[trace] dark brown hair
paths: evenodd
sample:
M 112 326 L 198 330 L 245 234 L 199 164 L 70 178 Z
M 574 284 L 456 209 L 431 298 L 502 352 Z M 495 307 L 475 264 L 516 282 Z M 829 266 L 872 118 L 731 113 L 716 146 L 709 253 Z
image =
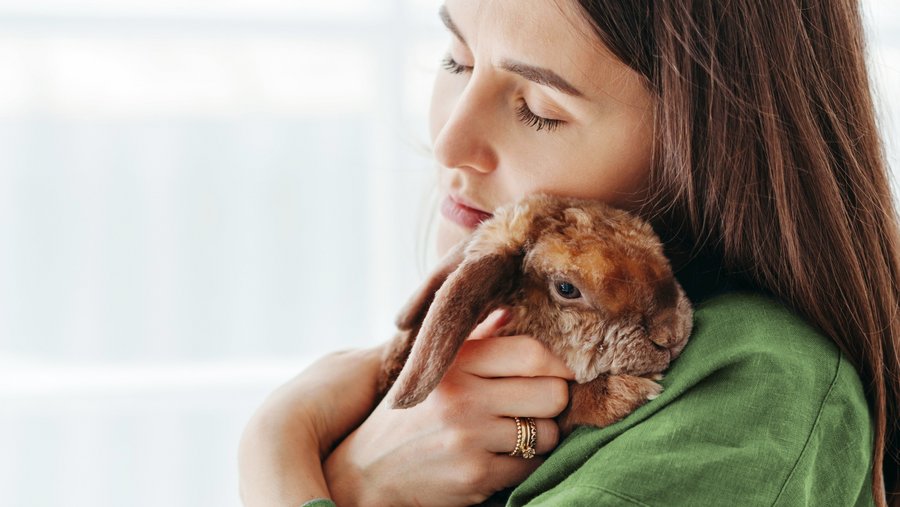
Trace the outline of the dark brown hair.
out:
M 650 183 L 656 194 L 650 203 L 658 218 L 673 235 L 687 238 L 695 253 L 714 256 L 728 272 L 740 274 L 747 282 L 778 297 L 831 338 L 857 368 L 875 419 L 873 490 L 877 505 L 900 506 L 898 475 L 898 411 L 900 396 L 900 237 L 865 64 L 864 35 L 857 0 L 732 0 L 727 2 L 680 0 L 578 0 L 604 43 L 618 58 L 642 75 L 656 98 L 656 161 Z

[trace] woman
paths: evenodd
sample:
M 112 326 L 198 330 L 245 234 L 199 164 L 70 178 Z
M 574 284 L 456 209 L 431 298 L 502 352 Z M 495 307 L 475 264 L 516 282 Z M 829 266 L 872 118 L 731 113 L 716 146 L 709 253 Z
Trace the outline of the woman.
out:
M 508 504 L 573 505 L 898 505 L 898 406 L 900 402 L 900 254 L 898 228 L 868 86 L 858 6 L 851 0 L 734 0 L 727 2 L 574 0 L 447 0 L 440 13 L 452 39 L 434 90 L 430 124 L 444 202 L 437 240 L 440 253 L 465 238 L 494 208 L 536 191 L 604 200 L 648 217 L 664 239 L 678 276 L 695 305 L 695 331 L 687 348 L 666 374 L 664 393 L 619 423 L 602 429 L 581 428 L 560 444 L 554 418 L 566 405 L 569 370 L 529 336 L 494 337 L 502 315 L 490 316 L 472 335 L 438 389 L 421 405 L 401 412 L 373 405 L 379 349 L 327 356 L 271 396 L 246 428 L 240 455 L 242 497 L 247 505 L 299 505 L 312 498 L 331 497 L 340 505 L 461 505 L 481 502 L 499 491 L 513 489 Z M 517 445 L 515 417 L 534 418 L 538 437 L 534 460 L 508 454 Z

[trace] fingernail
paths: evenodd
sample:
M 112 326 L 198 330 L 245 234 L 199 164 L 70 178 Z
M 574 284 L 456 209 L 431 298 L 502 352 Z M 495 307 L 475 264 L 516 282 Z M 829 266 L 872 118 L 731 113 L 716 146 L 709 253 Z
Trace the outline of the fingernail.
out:
M 492 324 L 492 327 L 500 327 L 508 323 L 511 317 L 511 313 L 508 308 L 500 308 L 493 313 L 495 313 Z

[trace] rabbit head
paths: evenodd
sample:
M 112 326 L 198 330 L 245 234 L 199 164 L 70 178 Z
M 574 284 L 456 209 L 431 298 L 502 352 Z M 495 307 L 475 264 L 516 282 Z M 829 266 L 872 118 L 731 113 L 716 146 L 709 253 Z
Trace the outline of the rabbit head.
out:
M 482 223 L 467 242 L 453 250 L 398 317 L 398 327 L 419 328 L 410 355 L 396 382 L 392 403 L 397 409 L 417 405 L 435 388 L 449 367 L 466 337 L 487 314 L 500 306 L 509 307 L 513 316 L 499 334 L 529 334 L 542 341 L 574 371 L 577 382 L 584 383 L 604 373 L 641 375 L 662 372 L 683 349 L 692 328 L 690 303 L 676 280 L 660 243 L 649 224 L 634 216 L 596 201 L 533 194 L 514 204 L 498 209 L 492 218 Z

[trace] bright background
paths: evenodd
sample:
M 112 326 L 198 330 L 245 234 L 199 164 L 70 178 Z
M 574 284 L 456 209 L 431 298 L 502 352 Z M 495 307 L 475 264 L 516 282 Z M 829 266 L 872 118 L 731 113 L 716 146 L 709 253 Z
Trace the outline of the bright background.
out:
M 440 0 L 1 0 L 0 5 L 0 505 L 10 507 L 237 506 L 236 447 L 243 424 L 268 392 L 328 350 L 382 341 L 391 335 L 393 316 L 424 271 L 422 232 L 427 224 L 433 168 L 428 158 L 426 116 L 430 87 L 446 38 L 436 15 Z M 900 107 L 900 7 L 892 0 L 868 0 L 871 47 L 892 167 L 900 167 L 895 140 Z

